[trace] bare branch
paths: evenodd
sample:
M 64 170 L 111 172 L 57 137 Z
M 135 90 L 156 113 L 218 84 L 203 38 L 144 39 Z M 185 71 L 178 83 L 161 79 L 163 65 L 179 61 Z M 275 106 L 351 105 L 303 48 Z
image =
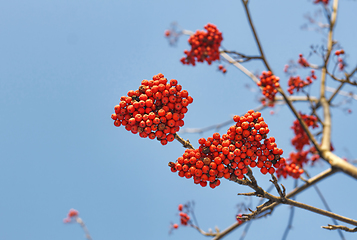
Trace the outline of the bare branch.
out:
M 340 95 L 352 98 L 355 100 L 357 100 L 357 95 L 352 93 L 353 92 L 348 92 L 340 90 L 338 93 Z M 334 88 L 326 86 L 326 91 L 333 92 L 334 92 L 337 90 Z
M 283 186 L 283 191 L 281 191 L 281 189 L 276 178 L 273 174 L 271 174 L 272 178 L 273 179 L 269 181 L 272 182 L 277 190 L 281 198 L 285 198 L 286 194 L 285 191 L 286 191 L 285 187 L 281 184 L 282 188 Z
M 82 219 L 79 217 L 77 217 L 76 220 L 77 223 L 79 223 L 83 230 L 85 234 L 87 239 L 90 240 L 92 240 L 92 238 L 89 232 L 89 231 L 86 226 Z
M 357 227 L 352 229 L 342 225 L 332 225 L 328 224 L 328 226 L 322 226 L 322 228 L 330 230 L 334 230 L 339 229 L 349 232 L 357 232 Z
M 259 81 L 259 79 L 252 73 L 230 56 L 227 53 L 223 52 L 222 51 L 220 55 L 225 58 L 228 62 L 236 67 L 249 77 L 257 84 Z
M 242 0 L 247 16 L 250 26 L 255 38 L 257 46 L 258 46 L 261 56 L 262 59 L 264 63 L 268 70 L 268 71 L 272 71 L 267 61 L 260 43 L 259 39 L 255 30 L 255 28 L 252 21 L 248 7 L 248 1 Z
M 357 65 L 352 71 L 350 74 L 348 74 L 349 79 L 352 75 L 353 77 L 353 75 L 357 70 Z
M 280 188 L 277 183 L 277 179 L 273 176 L 273 181 L 272 181 L 277 188 L 278 191 L 281 197 L 277 197 L 267 192 L 260 187 L 258 185 L 249 167 L 247 175 L 252 180 L 243 185 L 247 185 L 256 191 L 256 196 L 261 196 L 265 198 L 269 199 L 270 203 L 269 204 L 265 203 L 269 206 L 271 206 L 273 202 L 286 204 L 307 210 L 315 213 L 329 217 L 357 226 L 357 221 L 337 214 L 305 204 L 285 197 L 285 194 L 281 192 Z M 261 213 L 261 212 L 265 206 L 260 206 L 260 208 L 255 212 Z M 251 217 L 252 217 L 258 213 L 252 212 L 253 216 L 249 216 L 252 214 L 245 215 Z
M 343 81 L 339 86 L 333 93 L 328 100 L 328 104 L 331 104 L 331 102 L 333 99 L 337 94 L 338 92 L 339 94 L 340 89 L 343 87 L 344 83 Z
M 251 192 L 247 193 L 238 193 L 237 195 L 251 196 L 256 196 L 256 192 Z
M 175 132 L 174 136 L 176 140 L 180 142 L 183 146 L 183 147 L 191 149 L 195 149 L 194 148 L 190 142 L 189 141 L 189 140 L 186 141 L 182 138 L 176 133 Z
M 337 220 L 357 226 L 357 221 L 340 215 L 327 211 L 311 206 L 306 204 L 295 201 L 290 199 L 286 199 L 286 200 L 284 203 L 289 205 L 297 207 L 322 215 L 333 218 Z
M 319 188 L 318 189 L 317 185 L 314 185 L 314 188 L 315 190 L 319 196 L 324 205 L 326 210 L 332 212 L 332 211 L 323 195 Z M 342 240 L 344 240 L 345 239 L 343 234 L 341 230 L 339 229 L 338 228 L 338 232 Z M 337 225 L 338 223 L 335 219 L 331 218 L 334 224 Z M 304 172 L 308 178 L 309 177 L 310 177 L 306 170 Z
M 223 53 L 238 55 L 236 56 L 240 57 L 245 59 L 241 61 L 248 61 L 254 59 L 262 59 L 262 57 L 260 56 L 248 56 L 244 54 L 234 51 L 225 50 L 221 50 L 223 51 L 220 51 L 220 53 L 225 52 Z
M 254 218 L 257 218 L 265 217 L 267 215 L 271 213 L 272 212 L 267 212 L 267 213 L 263 215 L 259 215 L 262 213 L 262 209 L 269 206 L 275 202 L 269 200 L 269 201 L 266 202 L 258 206 L 257 206 L 255 211 L 248 209 L 252 212 L 249 214 L 242 214 L 242 217 L 236 217 L 245 221 L 250 220 Z
M 323 156 L 323 152 L 327 152 L 330 151 L 331 121 L 330 106 L 326 99 L 325 93 L 326 77 L 327 67 L 331 53 L 333 45 L 333 32 L 336 20 L 337 14 L 338 4 L 338 0 L 334 0 L 333 3 L 328 36 L 327 47 L 327 52 L 324 61 L 324 65 L 321 70 L 321 74 L 320 97 L 320 102 L 323 109 L 324 117 L 323 133 L 321 143 L 321 147 L 318 151 L 320 156 L 325 159 Z
M 311 186 L 333 174 L 337 171 L 336 170 L 331 168 L 326 170 L 315 176 L 306 181 L 304 185 L 301 186 L 296 188 L 286 195 L 286 197 L 290 198 L 298 194 Z M 239 226 L 242 225 L 237 222 L 235 222 L 235 223 L 219 233 L 213 240 L 217 240 L 222 238 L 234 230 Z M 276 202 L 267 207 L 265 207 L 261 210 L 261 214 L 267 211 L 270 211 L 280 204 L 281 203 L 276 203 Z
M 282 240 L 285 240 L 287 237 L 289 231 L 292 227 L 292 223 L 294 216 L 295 208 L 291 206 L 289 218 L 288 223 L 283 235 Z
M 217 233 L 212 232 L 212 230 L 208 232 L 206 232 L 199 228 L 198 226 L 191 224 L 190 226 L 194 228 L 199 231 L 202 235 L 207 236 L 216 236 L 219 232 L 218 230 Z

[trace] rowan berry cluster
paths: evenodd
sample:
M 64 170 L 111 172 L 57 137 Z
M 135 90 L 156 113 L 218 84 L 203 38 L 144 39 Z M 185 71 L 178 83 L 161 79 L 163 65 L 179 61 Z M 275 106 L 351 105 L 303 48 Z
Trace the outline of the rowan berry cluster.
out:
M 72 219 L 76 218 L 77 216 L 78 218 L 79 213 L 78 211 L 74 209 L 70 209 L 67 215 L 67 216 L 63 221 L 64 223 L 68 223 L 72 221 Z
M 188 213 L 184 212 L 184 208 L 189 211 L 190 206 L 186 206 L 186 205 L 184 206 L 183 204 L 179 204 L 178 207 L 179 214 L 180 218 L 180 221 L 181 225 L 187 226 L 190 222 L 190 215 L 189 217 Z M 172 224 L 172 228 L 176 229 L 180 226 L 179 225 L 175 223 L 176 224 Z
M 302 168 L 299 167 L 304 163 L 308 162 L 309 159 L 307 157 L 308 151 L 301 151 L 299 152 L 291 152 L 289 157 L 284 165 L 281 165 L 279 169 L 277 169 L 276 174 L 277 172 L 277 177 L 283 176 L 285 179 L 288 175 L 296 179 L 300 177 L 300 175 L 304 172 Z
M 225 74 L 227 72 L 226 68 L 222 65 L 219 65 L 218 68 L 219 71 L 223 71 L 221 72 Z
M 343 49 L 339 50 L 337 50 L 335 51 L 335 55 L 338 56 L 341 54 L 344 54 L 345 53 Z
M 309 65 L 309 64 L 305 58 L 304 58 L 302 54 L 299 54 L 299 56 L 298 63 L 303 67 L 308 67 Z
M 306 80 L 301 79 L 300 76 L 296 76 L 296 77 L 291 76 L 288 81 L 288 85 L 289 87 L 287 91 L 292 95 L 295 89 L 298 93 L 303 87 L 310 85 L 313 82 L 312 79 L 317 79 L 316 75 L 315 74 L 314 70 L 311 70 L 311 76 L 307 76 L 306 79 Z
M 220 185 L 220 178 L 233 179 L 237 178 L 242 179 L 248 171 L 248 165 L 252 168 L 256 167 L 260 168 L 261 173 L 266 174 L 268 173 L 273 174 L 280 165 L 285 163 L 285 159 L 281 157 L 283 150 L 277 147 L 274 137 L 266 138 L 269 131 L 268 125 L 264 121 L 260 112 L 256 112 L 250 110 L 243 116 L 234 116 L 235 125 L 231 126 L 226 133 L 221 136 L 219 133 L 214 133 L 212 137 L 199 139 L 200 148 L 196 149 L 187 149 L 181 158 L 180 156 L 175 163 L 171 162 L 169 164 L 173 173 L 177 171 L 180 177 L 193 178 L 195 184 L 199 184 L 203 187 L 207 186 L 208 182 L 212 189 Z
M 308 163 L 311 160 L 316 161 L 319 158 L 316 158 L 316 154 L 311 157 L 311 159 L 307 156 L 310 153 L 312 153 L 311 150 L 303 151 L 304 146 L 311 144 L 309 139 L 298 120 L 295 120 L 292 127 L 294 131 L 295 136 L 291 141 L 297 152 L 291 152 L 284 165 L 283 163 L 277 171 L 277 177 L 283 176 L 285 179 L 287 176 L 291 176 L 297 179 L 304 172 L 302 168 L 304 164 Z M 300 114 L 300 115 L 308 127 L 314 128 L 318 127 L 317 122 L 317 117 L 310 115 Z
M 291 128 L 293 129 L 295 136 L 291 141 L 293 146 L 294 146 L 297 151 L 302 151 L 302 150 L 305 145 L 310 145 L 310 141 L 306 133 L 298 120 L 295 120 L 292 127 Z M 316 128 L 318 127 L 317 122 L 317 120 L 316 116 L 303 114 L 300 114 L 301 118 L 304 120 L 305 124 L 309 127 Z
M 340 71 L 343 71 L 346 65 L 346 64 L 341 56 L 340 58 L 340 55 L 343 55 L 345 53 L 343 49 L 340 50 L 337 50 L 335 53 L 336 56 L 338 56 L 337 60 L 338 62 L 338 67 Z
M 338 59 L 338 66 L 340 71 L 343 71 L 346 65 L 342 58 L 340 56 Z
M 110 116 L 114 121 L 114 125 L 118 127 L 122 125 L 125 126 L 125 129 L 135 134 L 139 133 L 140 137 L 144 138 L 157 139 L 164 145 L 174 140 L 174 135 L 184 124 L 183 119 L 188 110 L 187 106 L 193 102 L 193 98 L 189 96 L 187 90 L 182 90 L 182 86 L 178 84 L 176 79 L 167 80 L 162 73 L 154 76 L 152 80 L 143 80 L 138 90 L 130 90 L 127 95 L 120 98 L 120 103 L 114 107 L 115 113 Z
M 329 0 L 315 0 L 314 4 L 315 3 L 316 4 L 320 2 L 326 5 L 328 4 Z
M 197 30 L 195 34 L 191 35 L 188 41 L 191 46 L 191 50 L 185 50 L 186 57 L 181 58 L 181 62 L 188 65 L 191 64 L 195 67 L 196 62 L 202 62 L 207 61 L 208 64 L 210 64 L 214 61 L 220 59 L 219 48 L 223 39 L 222 34 L 215 25 L 211 24 L 207 24 L 204 28 L 206 29 L 206 32 L 204 31 Z
M 277 91 L 276 89 L 280 87 L 279 81 L 279 77 L 277 77 L 274 75 L 269 71 L 267 72 L 263 71 L 261 76 L 260 77 L 260 81 L 256 84 L 260 87 L 262 87 L 262 92 L 265 97 L 270 100 L 273 101 Z

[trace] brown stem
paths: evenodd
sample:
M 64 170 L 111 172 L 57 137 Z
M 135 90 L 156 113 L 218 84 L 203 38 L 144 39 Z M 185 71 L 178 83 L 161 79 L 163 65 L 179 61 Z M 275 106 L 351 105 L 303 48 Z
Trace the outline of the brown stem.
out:
M 331 168 L 331 169 L 326 170 L 315 176 L 307 180 L 305 184 L 301 186 L 296 188 L 286 195 L 287 198 L 290 198 L 298 194 L 311 186 L 324 179 L 336 172 L 336 170 Z M 245 223 L 240 224 L 236 222 L 218 234 L 217 235 L 217 236 L 213 238 L 213 240 L 217 240 L 222 238 L 234 230 L 239 226 Z M 260 211 L 263 212 L 268 211 L 274 208 L 280 204 L 281 203 L 274 203 L 269 206 L 270 207 L 265 207 Z
M 260 56 L 248 56 L 246 55 L 235 51 L 224 50 L 219 52 L 221 53 L 223 52 L 229 54 L 234 54 L 242 58 L 244 58 L 248 60 L 255 59 L 262 59 L 262 57 Z
M 246 0 L 242 0 L 247 16 L 250 26 L 255 38 L 257 46 L 258 46 L 261 56 L 262 59 L 268 70 L 268 71 L 272 71 L 267 61 L 260 43 L 259 39 L 252 21 L 248 7 L 248 1 Z
M 352 76 L 357 70 L 357 65 L 354 69 L 355 70 L 351 70 L 353 71 L 348 75 L 348 78 Z
M 327 226 L 323 226 L 322 228 L 330 230 L 333 230 L 338 229 L 343 230 L 349 232 L 357 232 L 357 227 L 352 229 L 353 228 L 349 228 L 345 226 L 339 225 L 330 225 L 330 224 Z
M 77 223 L 79 223 L 83 230 L 85 234 L 87 239 L 90 240 L 92 240 L 92 238 L 89 232 L 89 231 L 86 226 L 82 219 L 79 217 L 76 218 Z
M 289 199 L 285 199 L 284 202 L 284 204 L 286 204 L 300 208 L 322 215 L 333 218 L 340 221 L 356 226 L 357 226 L 357 221 L 349 218 L 344 217 L 334 213 L 327 211 L 305 204 Z
M 333 45 L 333 31 L 335 26 L 337 14 L 338 4 L 338 0 L 334 0 L 333 2 L 331 18 L 330 19 L 328 38 L 327 45 L 327 51 L 324 62 L 324 65 L 321 70 L 321 74 L 320 97 L 320 102 L 323 108 L 324 115 L 324 119 L 323 132 L 321 143 L 321 151 L 330 151 L 331 129 L 331 123 L 330 106 L 326 99 L 325 94 L 326 77 L 327 69 L 328 64 L 332 49 Z M 321 152 L 319 156 L 322 156 Z
M 195 149 L 194 148 L 190 142 L 189 141 L 188 139 L 187 141 L 182 138 L 176 133 L 175 132 L 174 136 L 176 140 L 180 142 L 183 146 L 183 147 L 191 149 Z
M 339 86 L 330 97 L 328 100 L 328 104 L 331 104 L 331 102 L 333 99 L 337 94 L 343 86 L 344 84 L 344 82 L 342 82 Z
M 198 226 L 191 224 L 191 227 L 195 228 L 195 229 L 201 233 L 202 235 L 207 236 L 216 236 L 218 233 L 219 232 L 215 233 L 211 232 L 213 231 L 206 232 L 199 228 Z
M 320 147 L 315 138 L 310 131 L 304 120 L 302 119 L 300 115 L 296 110 L 289 99 L 286 95 L 282 88 L 279 87 L 277 90 L 283 97 L 285 101 L 286 102 L 293 113 L 298 120 L 300 124 L 309 138 L 309 139 L 313 144 L 320 155 L 321 157 L 321 154 Z
M 228 62 L 236 67 L 248 76 L 257 84 L 259 81 L 259 79 L 252 73 L 230 56 L 226 53 L 225 52 L 221 52 L 220 55 L 225 58 Z
M 357 221 L 337 214 L 321 209 L 290 199 L 286 197 L 285 196 L 284 192 L 282 192 L 277 182 L 277 180 L 274 175 L 272 175 L 273 179 L 272 181 L 278 191 L 280 195 L 280 197 L 278 197 L 267 192 L 257 185 L 253 176 L 250 176 L 249 172 L 249 170 L 247 174 L 251 180 L 252 181 L 245 185 L 247 185 L 256 191 L 258 197 L 260 195 L 265 198 L 268 199 L 273 202 L 286 204 L 289 205 L 307 210 L 312 212 L 332 218 L 333 218 L 340 221 L 357 226 Z M 257 212 L 261 213 L 262 209 L 257 209 Z M 272 206 L 270 205 L 266 207 L 270 208 Z M 253 212 L 252 214 L 256 215 L 257 214 Z M 249 215 L 251 214 L 246 214 Z

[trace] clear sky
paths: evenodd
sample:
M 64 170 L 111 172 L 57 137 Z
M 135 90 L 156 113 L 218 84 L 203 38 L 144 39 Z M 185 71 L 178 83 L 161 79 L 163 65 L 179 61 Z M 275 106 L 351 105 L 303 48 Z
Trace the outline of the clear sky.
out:
M 188 47 L 186 35 L 181 38 L 176 47 L 170 47 L 163 33 L 174 20 L 183 28 L 191 30 L 201 29 L 209 22 L 215 24 L 223 33 L 223 47 L 250 55 L 258 53 L 240 1 L 162 1 L 116 1 L 112 0 L 94 1 L 43 0 L 33 1 L 14 0 L 2 2 L 0 18 L 0 174 L 0 240 L 30 239 L 43 240 L 84 239 L 84 233 L 77 224 L 66 224 L 62 222 L 70 208 L 78 209 L 94 240 L 108 239 L 207 239 L 193 229 L 181 227 L 168 236 L 170 223 L 178 222 L 177 205 L 194 199 L 197 220 L 204 231 L 216 226 L 223 229 L 234 223 L 238 204 L 252 201 L 252 208 L 256 206 L 257 200 L 237 196 L 238 192 L 251 191 L 226 180 L 217 189 L 203 188 L 170 172 L 167 163 L 175 160 L 185 151 L 177 141 L 164 146 L 155 141 L 141 138 L 128 132 L 123 127 L 115 128 L 110 117 L 121 96 L 138 87 L 142 79 L 148 79 L 161 71 L 168 79 L 176 78 L 194 99 L 185 118 L 185 127 L 196 128 L 224 122 L 236 114 L 242 114 L 258 106 L 259 93 L 248 90 L 255 87 L 252 81 L 232 66 L 228 66 L 226 76 L 217 71 L 217 65 L 199 64 L 195 67 L 182 65 L 179 60 Z M 299 52 L 308 56 L 311 45 L 320 46 L 327 38 L 315 31 L 302 30 L 301 26 L 309 21 L 303 16 L 308 13 L 313 16 L 320 7 L 308 0 L 298 1 L 252 1 L 250 5 L 251 13 L 268 60 L 276 75 L 280 76 L 282 86 L 286 87 L 287 78 L 283 73 L 284 65 L 290 60 L 297 60 Z M 341 173 L 320 183 L 319 186 L 334 212 L 356 219 L 357 182 Z M 354 135 L 357 108 L 355 100 L 333 110 L 333 144 L 338 155 L 352 159 L 357 158 Z M 344 0 L 340 2 L 340 9 L 335 37 L 346 51 L 349 71 L 356 66 L 356 1 Z M 331 219 L 296 209 L 293 227 L 288 239 L 338 239 L 338 233 L 321 229 L 320 226 L 332 223 Z M 267 109 L 262 113 L 270 128 L 270 136 L 275 136 L 286 157 L 292 149 L 290 143 L 293 133 L 290 127 L 294 118 L 286 106 L 277 106 L 273 115 Z M 246 239 L 281 239 L 289 214 L 289 206 L 278 206 L 272 216 L 254 222 Z M 324 208 L 314 189 L 310 189 L 297 197 L 298 201 Z M 189 139 L 196 148 L 198 138 L 212 136 L 213 130 L 202 134 L 181 134 L 182 138 Z M 257 75 L 265 69 L 261 63 L 249 62 L 245 66 Z M 308 172 L 313 175 L 327 168 L 327 164 L 320 162 Z M 259 176 L 258 181 L 265 187 L 269 186 L 268 177 Z M 225 239 L 238 239 L 242 232 L 241 228 Z M 283 180 L 288 191 L 293 188 L 294 180 Z M 297 104 L 298 109 L 307 112 L 305 104 Z M 345 233 L 347 239 L 354 239 L 356 234 Z M 320 63 L 318 57 L 310 57 L 311 62 Z M 335 83 L 329 81 L 328 86 L 335 87 Z M 352 109 L 352 114 L 347 114 L 346 108 Z M 227 130 L 223 128 L 218 131 L 223 134 Z M 336 103 L 344 99 L 338 96 Z M 312 86 L 311 93 L 317 92 Z M 354 88 L 344 88 L 348 92 Z

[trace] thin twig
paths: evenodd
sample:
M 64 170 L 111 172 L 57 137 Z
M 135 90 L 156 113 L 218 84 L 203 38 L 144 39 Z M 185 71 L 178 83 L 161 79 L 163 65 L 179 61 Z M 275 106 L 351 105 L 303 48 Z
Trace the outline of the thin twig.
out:
M 245 227 L 243 231 L 239 240 L 244 240 L 245 237 L 250 227 L 253 222 L 254 221 L 248 221 L 248 222 Z
M 255 38 L 256 42 L 257 45 L 263 61 L 268 70 L 268 71 L 272 71 L 267 61 L 260 43 L 259 39 L 252 21 L 248 7 L 248 1 L 246 0 L 242 0 L 246 13 L 250 26 Z
M 288 223 L 283 235 L 282 240 L 285 240 L 287 238 L 288 234 L 292 227 L 292 224 L 294 216 L 295 208 L 291 206 L 289 219 L 288 222 Z M 294 184 L 295 189 L 297 186 L 297 179 L 295 179 Z M 292 197 L 293 201 L 295 197 Z
M 314 188 L 317 193 L 318 194 L 326 209 L 328 211 L 332 212 L 332 211 L 323 195 L 319 188 L 318 189 L 317 185 L 314 185 Z M 342 240 L 346 239 L 345 238 L 341 230 L 339 229 L 338 228 L 338 232 Z M 334 224 L 337 225 L 338 225 L 338 222 L 333 218 L 331 218 Z M 306 170 L 304 172 L 307 177 L 310 177 Z
M 285 240 L 287 238 L 288 234 L 292 227 L 292 223 L 294 216 L 295 208 L 292 206 L 290 206 L 291 210 L 290 208 L 290 213 L 287 226 L 285 230 L 283 235 L 282 240 Z
M 262 212 L 263 208 L 270 208 L 273 202 L 286 204 L 300 208 L 325 216 L 330 217 L 343 222 L 357 226 L 357 220 L 352 219 L 321 209 L 290 199 L 285 197 L 285 195 L 278 190 L 282 197 L 275 196 L 263 190 L 257 183 L 254 177 L 250 168 L 248 166 L 248 171 L 247 175 L 251 181 L 247 180 L 245 182 L 240 184 L 248 186 L 256 191 L 256 196 L 263 197 L 270 200 L 261 206 L 258 206 L 256 211 L 254 211 L 250 214 L 243 214 L 243 217 L 250 219 L 256 215 Z M 273 183 L 277 182 L 275 177 L 273 177 Z
M 249 181 L 247 185 L 257 192 L 257 195 L 262 195 L 263 197 L 268 199 L 273 202 L 281 203 L 286 204 L 300 208 L 316 213 L 322 215 L 333 218 L 352 225 L 357 226 L 357 220 L 351 219 L 331 212 L 311 206 L 285 197 L 277 197 L 263 190 L 262 189 L 262 188 L 257 185 L 253 184 L 249 184 Z M 248 171 L 247 175 L 250 172 Z
M 89 231 L 86 226 L 82 219 L 79 217 L 77 217 L 76 220 L 77 223 L 79 223 L 83 230 L 85 234 L 87 239 L 90 240 L 92 240 L 92 238 L 89 232 Z
M 340 229 L 348 232 L 357 232 L 357 227 L 352 229 L 342 225 L 330 225 L 330 224 L 327 226 L 322 226 L 322 228 L 330 230 Z
M 337 94 L 338 92 L 339 94 L 339 92 L 345 83 L 342 82 L 338 87 L 333 93 L 328 100 L 328 104 L 331 104 L 331 102 L 333 99 Z
M 277 190 L 281 198 L 285 198 L 286 194 L 285 193 L 285 188 L 281 183 L 282 188 L 283 186 L 284 191 L 282 193 L 280 186 L 279 187 L 278 182 L 276 178 L 273 174 L 271 174 L 272 180 L 269 181 L 272 182 Z
M 192 227 L 199 231 L 202 235 L 207 236 L 215 236 L 219 233 L 215 233 L 211 231 L 207 232 L 204 231 L 197 226 L 192 224 L 191 223 L 191 227 Z
M 311 186 L 333 174 L 338 170 L 330 168 L 332 169 L 328 169 L 313 177 L 308 180 L 307 180 L 305 184 L 297 188 L 296 188 L 286 195 L 287 198 L 290 198 L 298 194 Z M 222 231 L 215 237 L 211 240 L 218 240 L 222 238 L 237 228 L 237 227 L 241 225 L 237 222 L 236 222 L 224 230 Z M 266 211 L 270 211 L 280 204 L 281 203 L 273 203 L 269 208 L 265 207 L 267 208 L 262 209 L 262 213 Z
M 190 142 L 188 141 L 190 140 L 186 140 L 186 141 L 182 138 L 176 133 L 175 132 L 174 136 L 176 140 L 180 142 L 183 146 L 183 147 L 191 149 L 195 149 L 194 148 Z
M 355 94 L 352 93 L 354 92 L 348 92 L 340 90 L 338 93 L 340 95 L 352 98 L 355 100 L 357 100 L 357 95 Z M 337 89 L 327 86 L 326 87 L 326 91 L 333 92 L 337 91 L 335 90 Z
M 348 74 L 349 79 L 357 70 L 357 66 L 350 72 L 352 73 Z
M 242 65 L 226 53 L 222 51 L 220 55 L 225 58 L 228 62 L 236 67 L 248 76 L 257 84 L 259 81 L 259 79 L 252 73 L 248 70 Z
M 248 56 L 244 54 L 236 52 L 236 51 L 223 50 L 219 52 L 221 53 L 223 52 L 229 54 L 233 54 L 237 55 L 242 58 L 243 58 L 247 59 L 245 61 L 253 59 L 262 59 L 262 57 L 260 56 Z

